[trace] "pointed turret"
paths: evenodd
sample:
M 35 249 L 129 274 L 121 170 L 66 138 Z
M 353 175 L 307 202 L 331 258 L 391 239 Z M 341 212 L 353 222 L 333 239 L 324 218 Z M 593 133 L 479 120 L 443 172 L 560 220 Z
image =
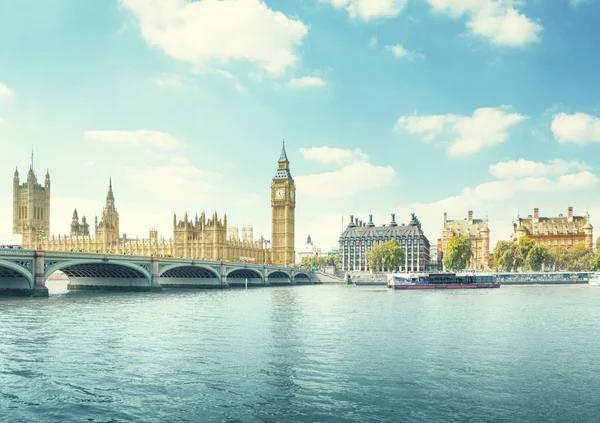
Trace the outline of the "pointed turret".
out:
M 113 192 L 112 187 L 112 178 L 109 178 L 109 188 L 106 199 L 106 206 L 107 210 L 115 210 L 115 201 Z
M 50 186 L 50 178 L 49 171 L 48 168 L 45 176 L 45 186 L 48 187 Z
M 280 157 L 278 161 L 278 169 L 276 174 L 273 180 L 289 179 L 293 179 L 289 169 L 289 161 L 286 152 L 285 145 L 285 141 L 284 139 L 282 149 Z
M 286 153 L 285 144 L 285 140 L 283 140 L 283 144 L 281 154 L 279 160 L 280 164 L 282 162 L 289 163 L 289 161 Z

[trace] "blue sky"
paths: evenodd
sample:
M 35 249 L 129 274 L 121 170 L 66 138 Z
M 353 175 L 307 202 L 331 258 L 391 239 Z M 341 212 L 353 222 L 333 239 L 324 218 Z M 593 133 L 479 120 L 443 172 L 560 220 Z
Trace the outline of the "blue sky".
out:
M 0 219 L 0 235 L 11 232 L 12 174 L 16 165 L 24 176 L 33 144 L 38 178 L 49 168 L 52 180 L 52 232 L 67 233 L 73 207 L 91 219 L 101 211 L 111 175 L 123 232 L 144 237 L 151 226 L 170 238 L 173 213 L 227 212 L 231 225 L 254 224 L 256 235 L 270 236 L 270 181 L 274 175 L 283 137 L 286 141 L 292 172 L 298 184 L 297 245 L 309 234 L 325 250 L 333 247 L 350 213 L 366 220 L 371 212 L 377 223 L 387 223 L 392 212 L 403 222 L 416 212 L 431 242 L 440 236 L 444 211 L 453 219 L 465 218 L 471 208 L 477 217 L 489 216 L 492 241 L 509 238 L 513 217 L 539 207 L 542 215 L 557 215 L 574 205 L 576 214 L 590 213 L 593 224 L 600 215 L 598 173 L 600 130 L 599 40 L 600 1 L 420 0 L 199 0 L 47 0 L 0 0 L 0 157 L 3 174 L 0 195 L 5 211 Z

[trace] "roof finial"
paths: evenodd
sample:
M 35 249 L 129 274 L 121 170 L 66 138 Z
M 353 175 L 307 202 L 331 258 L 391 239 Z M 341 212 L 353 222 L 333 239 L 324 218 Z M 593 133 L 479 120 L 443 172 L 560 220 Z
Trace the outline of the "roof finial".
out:
M 109 177 L 109 189 L 112 189 L 112 177 Z
M 34 159 L 34 148 L 32 144 L 31 159 L 31 164 L 30 168 L 33 169 Z

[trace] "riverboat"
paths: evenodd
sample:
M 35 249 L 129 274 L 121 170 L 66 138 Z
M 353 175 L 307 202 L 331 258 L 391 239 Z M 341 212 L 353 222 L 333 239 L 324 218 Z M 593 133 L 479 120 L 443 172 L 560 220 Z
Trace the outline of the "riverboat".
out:
M 600 273 L 594 273 L 589 275 L 588 283 L 589 285 L 600 286 Z
M 388 275 L 388 288 L 399 289 L 467 289 L 490 288 L 499 288 L 500 284 L 496 282 L 496 277 L 492 274 L 478 273 L 396 273 Z

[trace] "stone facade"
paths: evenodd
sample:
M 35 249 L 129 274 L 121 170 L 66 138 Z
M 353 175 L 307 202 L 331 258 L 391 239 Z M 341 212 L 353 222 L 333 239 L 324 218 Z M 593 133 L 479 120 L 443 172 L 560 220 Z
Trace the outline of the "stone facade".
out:
M 573 207 L 568 207 L 567 212 L 567 217 L 560 214 L 556 217 L 540 217 L 538 208 L 534 208 L 534 213 L 526 218 L 521 218 L 518 216 L 516 221 L 513 225 L 513 234 L 511 234 L 511 239 L 517 239 L 526 235 L 538 244 L 545 245 L 550 248 L 572 248 L 578 245 L 585 245 L 590 251 L 593 247 L 593 227 L 590 222 L 589 213 L 585 216 L 574 216 L 573 211 Z
M 490 232 L 487 219 L 473 219 L 473 211 L 468 211 L 467 218 L 460 220 L 447 220 L 447 213 L 444 213 L 444 225 L 442 233 L 441 246 L 441 260 L 447 252 L 448 246 L 452 238 L 465 235 L 469 237 L 471 241 L 471 247 L 472 257 L 469 264 L 469 268 L 475 270 L 490 270 L 490 259 L 491 261 L 489 238 Z
M 20 184 L 18 169 L 15 170 L 13 181 L 13 233 L 22 235 L 23 245 L 33 245 L 38 238 L 42 238 L 49 235 L 50 229 L 50 176 L 48 172 L 46 173 L 44 185 L 39 184 L 33 169 L 33 160 L 29 170 L 26 182 Z
M 272 225 L 272 252 L 273 264 L 284 265 L 294 265 L 295 261 L 295 216 L 296 194 L 295 183 L 290 173 L 289 164 L 284 143 L 278 163 L 278 169 L 271 185 Z
M 397 225 L 393 213 L 389 225 L 376 226 L 373 222 L 372 215 L 369 216 L 369 222 L 364 222 L 351 215 L 349 224 L 342 234 L 339 240 L 340 262 L 341 270 L 348 271 L 365 271 L 370 269 L 366 254 L 374 245 L 395 239 L 405 251 L 405 264 L 400 271 L 415 272 L 422 272 L 427 270 L 430 261 L 429 252 L 430 245 L 421 228 L 421 223 L 413 212 L 408 225 Z
M 14 233 L 23 235 L 23 248 L 49 251 L 101 253 L 237 261 L 271 264 L 294 265 L 294 231 L 295 185 L 289 170 L 289 164 L 284 145 L 278 165 L 278 170 L 271 187 L 272 203 L 272 223 L 273 231 L 272 249 L 268 248 L 269 243 L 262 238 L 254 240 L 252 227 L 243 227 L 241 238 L 238 230 L 228 231 L 227 215 L 220 219 L 216 212 L 208 219 L 204 213 L 190 220 L 186 211 L 182 221 L 173 216 L 173 237 L 169 239 L 159 238 L 156 229 L 149 230 L 149 239 L 129 239 L 124 235 L 120 236 L 119 215 L 116 207 L 111 179 L 100 222 L 96 217 L 92 234 L 85 216 L 80 221 L 76 209 L 72 217 L 70 235 L 49 236 L 50 224 L 50 178 L 47 172 L 45 186 L 38 184 L 32 167 L 29 171 L 27 183 L 20 185 L 18 171 L 14 175 L 13 228 Z

